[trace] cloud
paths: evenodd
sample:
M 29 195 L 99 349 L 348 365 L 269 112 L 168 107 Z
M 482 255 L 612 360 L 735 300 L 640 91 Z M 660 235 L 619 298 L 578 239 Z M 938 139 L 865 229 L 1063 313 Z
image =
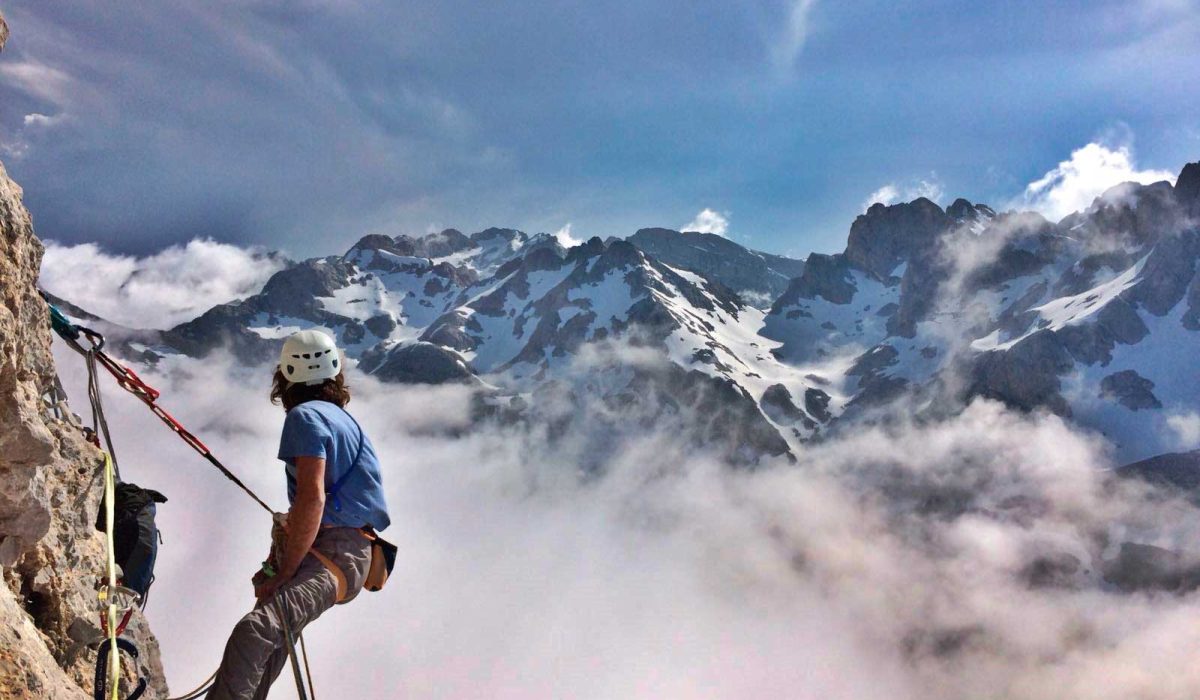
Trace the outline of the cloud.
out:
M 23 120 L 24 127 L 35 127 L 48 129 L 62 123 L 66 118 L 66 113 L 61 113 L 54 115 L 47 115 L 39 113 L 26 114 Z
M 1190 412 L 1169 415 L 1166 420 L 1168 427 L 1173 434 L 1176 449 L 1187 450 L 1200 448 L 1200 413 Z
M 1139 170 L 1135 164 L 1131 146 L 1121 145 L 1112 148 L 1100 142 L 1092 142 L 1072 152 L 1069 159 L 1061 162 L 1040 178 L 1028 184 L 1021 199 L 1015 205 L 1035 210 L 1056 221 L 1074 212 L 1086 209 L 1096 198 L 1110 188 L 1124 182 L 1147 184 L 1164 180 L 1174 183 L 1175 175 L 1165 170 Z
M 66 108 L 70 103 L 70 98 L 75 81 L 67 72 L 34 60 L 0 63 L 0 81 L 29 95 L 50 103 L 60 108 Z
M 901 412 L 885 425 L 865 426 L 805 448 L 796 465 L 769 462 L 752 471 L 735 471 L 681 439 L 680 427 L 704 421 L 686 405 L 657 424 L 630 417 L 592 396 L 564 408 L 581 416 L 561 435 L 536 424 L 504 426 L 471 421 L 472 391 L 462 387 L 387 386 L 351 372 L 352 409 L 382 456 L 400 563 L 386 590 L 333 610 L 305 631 L 317 685 L 348 697 L 631 698 L 835 697 L 856 700 L 948 700 L 965 697 L 1094 700 L 1200 694 L 1191 652 L 1200 642 L 1200 597 L 1124 595 L 1102 581 L 1099 571 L 1125 540 L 1192 549 L 1200 532 L 1200 512 L 1187 503 L 1146 496 L 1141 485 L 1108 482 L 1107 445 L 1052 416 L 1015 414 L 982 400 L 946 422 L 915 421 Z M 252 604 L 248 579 L 268 540 L 269 520 L 135 401 L 112 389 L 106 406 L 125 476 L 172 497 L 158 512 L 165 535 L 149 619 L 161 642 L 166 672 L 175 687 L 189 687 L 213 671 L 233 623 Z M 284 414 L 267 403 L 269 367 L 246 367 L 220 354 L 203 362 L 171 357 L 142 376 L 164 392 L 162 402 L 272 504 L 284 505 L 283 471 L 273 457 Z M 608 362 L 652 362 L 645 348 L 615 349 L 589 345 L 574 369 L 586 380 Z M 77 356 L 56 344 L 61 373 L 78 410 L 84 379 Z
M 283 260 L 260 250 L 244 248 L 205 239 L 195 239 L 182 246 L 172 246 L 145 258 L 108 254 L 95 244 L 66 246 L 47 242 L 39 283 L 44 289 L 112 322 L 136 328 L 164 329 L 195 317 L 215 305 L 244 297 L 259 291 L 268 278 L 283 266 Z
M 816 0 L 787 0 L 787 15 L 784 21 L 782 30 L 772 50 L 773 58 L 776 68 L 784 72 L 792 70 L 808 38 L 810 30 L 810 16 L 813 9 L 816 4 Z
M 726 236 L 728 228 L 728 212 L 720 213 L 706 207 L 698 213 L 691 222 L 683 226 L 680 230 L 714 234 Z
M 868 209 L 874 202 L 889 205 L 899 202 L 907 202 L 923 197 L 937 202 L 944 196 L 944 189 L 935 172 L 927 179 L 922 179 L 903 185 L 888 183 L 871 193 L 861 205 L 863 210 Z
M 583 242 L 572 235 L 572 224 L 568 221 L 564 226 L 559 229 L 553 234 L 563 247 L 568 248 L 579 245 Z
M 863 209 L 868 208 L 874 203 L 881 203 L 885 205 L 893 204 L 899 197 L 899 191 L 895 185 L 888 183 L 870 194 L 863 204 Z

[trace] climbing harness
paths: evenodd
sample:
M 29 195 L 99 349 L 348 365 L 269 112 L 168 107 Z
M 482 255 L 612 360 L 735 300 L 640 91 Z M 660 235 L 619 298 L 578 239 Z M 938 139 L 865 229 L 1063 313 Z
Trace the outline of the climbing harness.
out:
M 107 580 L 98 593 L 103 610 L 101 626 L 108 642 L 98 651 L 94 690 L 95 700 L 119 700 L 120 651 L 124 650 L 136 663 L 139 653 L 136 645 L 120 636 L 128 624 L 135 605 L 144 598 L 145 589 L 140 592 L 117 585 L 115 546 L 116 493 L 120 475 L 103 407 L 98 376 L 97 363 L 113 375 L 119 386 L 138 398 L 177 435 L 272 516 L 277 515 L 266 503 L 215 457 L 209 448 L 157 403 L 160 392 L 144 382 L 134 371 L 111 358 L 104 350 L 105 339 L 102 334 L 72 322 L 43 294 L 49 308 L 52 328 L 70 348 L 84 356 L 88 375 L 88 394 L 92 412 L 92 429 L 87 432 L 89 440 L 99 449 L 101 436 L 107 451 L 101 448 L 105 461 L 105 490 L 104 505 L 107 558 Z M 295 640 L 282 606 L 282 599 L 277 597 L 275 601 L 280 610 L 289 654 L 301 700 L 316 699 L 303 633 L 298 635 L 308 687 L 306 691 L 295 649 Z M 211 689 L 216 677 L 215 671 L 201 686 L 172 700 L 196 700 Z M 46 402 L 56 411 L 61 410 L 65 395 L 56 376 L 56 384 Z M 139 677 L 135 689 L 125 700 L 137 700 L 145 692 L 147 680 Z M 118 600 L 129 604 L 121 620 L 117 620 Z M 80 339 L 86 339 L 88 347 L 82 345 Z

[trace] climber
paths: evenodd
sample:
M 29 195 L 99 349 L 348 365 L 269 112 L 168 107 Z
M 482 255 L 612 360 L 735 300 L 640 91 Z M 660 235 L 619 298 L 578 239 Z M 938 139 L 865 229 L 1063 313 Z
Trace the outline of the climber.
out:
M 276 518 L 277 531 L 285 533 L 254 580 L 257 605 L 234 626 L 208 698 L 264 698 L 289 658 L 287 640 L 335 604 L 348 602 L 358 594 L 378 565 L 372 566 L 374 531 L 386 528 L 390 523 L 381 482 L 381 468 L 373 445 L 344 406 L 351 400 L 341 367 L 343 360 L 331 337 L 316 329 L 297 332 L 284 342 L 270 397 L 287 411 L 277 457 L 284 462 L 290 511 Z

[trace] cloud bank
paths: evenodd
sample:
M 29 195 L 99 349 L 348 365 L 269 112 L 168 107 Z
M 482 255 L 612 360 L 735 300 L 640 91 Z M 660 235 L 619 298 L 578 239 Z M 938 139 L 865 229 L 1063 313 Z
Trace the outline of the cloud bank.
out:
M 651 423 L 593 397 L 542 411 L 577 414 L 568 433 L 557 436 L 545 423 L 503 425 L 473 421 L 471 388 L 384 385 L 351 370 L 352 411 L 371 435 L 383 459 L 399 565 L 387 590 L 335 609 L 305 632 L 320 693 L 350 697 L 653 698 L 821 697 L 876 700 L 1191 698 L 1200 692 L 1193 651 L 1200 643 L 1200 594 L 1123 593 L 1103 576 L 1129 541 L 1195 554 L 1200 536 L 1200 511 L 1189 502 L 1137 483 L 1113 481 L 1110 444 L 1051 415 L 1014 415 L 995 403 L 979 400 L 948 420 L 925 421 L 899 410 L 886 422 L 849 429 L 796 455 L 797 463 L 767 462 L 752 470 L 734 470 L 681 437 L 706 418 L 683 406 Z M 166 672 L 175 689 L 190 687 L 213 671 L 233 623 L 252 605 L 249 579 L 268 546 L 269 519 L 131 398 L 106 383 L 106 410 L 125 478 L 171 496 L 159 516 L 165 539 L 148 617 L 162 644 Z M 169 357 L 142 376 L 163 392 L 162 403 L 270 503 L 285 507 L 283 469 L 274 458 L 284 413 L 268 403 L 270 367 L 246 367 L 220 354 L 202 361 Z M 176 290 L 170 279 L 192 268 L 185 248 L 118 266 L 113 257 L 81 251 L 56 259 L 78 279 L 122 278 L 126 307 L 148 310 Z M 611 364 L 647 366 L 664 360 L 650 348 L 590 345 L 574 359 L 572 383 L 581 387 Z M 80 359 L 57 343 L 56 359 L 75 410 L 84 410 L 84 378 Z M 236 264 L 195 263 L 217 289 L 234 290 L 249 276 Z M 283 676 L 273 695 L 289 697 L 289 680 Z M 1175 426 L 1185 438 L 1195 422 L 1185 417 Z M 131 284 L 151 269 L 155 284 Z
M 280 257 L 258 249 L 235 246 L 206 239 L 195 239 L 182 246 L 171 246 L 151 255 L 139 257 L 108 254 L 95 243 L 66 246 L 50 242 L 46 244 L 40 280 L 44 289 L 112 322 L 135 328 L 165 329 L 195 317 L 213 306 L 256 293 L 273 273 L 282 268 L 284 262 Z
M 797 454 L 798 464 L 768 463 L 753 471 L 735 470 L 681 440 L 680 426 L 700 419 L 686 409 L 654 426 L 635 420 L 618 431 L 592 435 L 592 427 L 615 419 L 611 408 L 596 400 L 568 407 L 582 414 L 577 431 L 552 439 L 544 426 L 472 423 L 470 390 L 460 387 L 385 386 L 352 371 L 353 410 L 381 453 L 400 562 L 388 589 L 334 610 L 306 631 L 318 688 L 346 697 L 653 698 L 833 697 L 872 700 L 987 698 L 1115 700 L 1133 697 L 1194 697 L 1200 686 L 1192 651 L 1200 641 L 1200 596 L 1125 594 L 1104 582 L 1099 572 L 1127 540 L 1188 550 L 1200 535 L 1200 512 L 1186 503 L 1108 479 L 1108 445 L 1052 416 L 1018 416 L 982 400 L 944 423 L 917 423 L 899 414 L 891 424 L 862 428 Z M 177 690 L 201 680 L 216 666 L 229 628 L 252 603 L 249 578 L 267 547 L 269 519 L 131 399 L 112 389 L 106 406 L 125 478 L 170 495 L 159 516 L 165 535 L 149 619 L 162 643 L 166 672 Z M 284 413 L 268 404 L 269 367 L 247 368 L 221 356 L 205 361 L 170 359 L 143 376 L 165 392 L 162 401 L 269 502 L 284 507 L 283 471 L 274 456 Z M 83 380 L 79 359 L 58 346 L 57 359 L 78 410 Z M 586 374 L 605 361 L 654 362 L 643 350 L 603 357 L 585 352 L 576 370 Z M 291 693 L 286 676 L 276 686 L 280 698 Z

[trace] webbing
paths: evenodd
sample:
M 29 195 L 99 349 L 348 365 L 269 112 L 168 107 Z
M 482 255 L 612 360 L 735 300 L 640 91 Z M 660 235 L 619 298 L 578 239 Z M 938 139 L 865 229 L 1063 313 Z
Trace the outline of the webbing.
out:
M 52 326 L 68 346 L 86 357 L 89 371 L 89 398 L 92 399 L 95 428 L 103 428 L 107 445 L 111 453 L 112 448 L 100 403 L 99 386 L 95 378 L 94 366 L 97 361 L 115 378 L 119 386 L 138 398 L 165 424 L 178 436 L 270 514 L 275 512 L 238 477 L 219 461 L 203 442 L 179 423 L 172 415 L 156 403 L 161 393 L 145 382 L 132 370 L 116 361 L 103 350 L 104 336 L 86 327 L 71 324 L 59 310 L 47 302 L 51 310 Z M 82 337 L 88 340 L 90 347 L 84 348 L 78 340 Z

